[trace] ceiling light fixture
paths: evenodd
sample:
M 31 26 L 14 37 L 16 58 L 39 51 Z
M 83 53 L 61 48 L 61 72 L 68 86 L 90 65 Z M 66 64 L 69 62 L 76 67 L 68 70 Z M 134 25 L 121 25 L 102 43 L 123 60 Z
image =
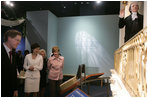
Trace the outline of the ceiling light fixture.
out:
M 10 3 L 10 6 L 13 7 L 15 5 L 12 3 Z
M 89 2 L 86 2 L 86 4 L 89 4 Z
M 96 1 L 98 4 L 102 2 L 100 1 Z
M 8 5 L 10 4 L 10 1 L 8 1 L 4 2 Z
M 8 1 L 4 2 L 6 3 L 6 5 L 13 7 L 14 5 L 12 2 Z

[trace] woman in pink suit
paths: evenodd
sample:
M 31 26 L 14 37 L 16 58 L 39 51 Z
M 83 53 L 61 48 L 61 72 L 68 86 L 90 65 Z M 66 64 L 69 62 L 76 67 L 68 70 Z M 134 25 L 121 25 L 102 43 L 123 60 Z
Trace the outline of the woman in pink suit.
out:
M 64 60 L 64 57 L 62 56 L 60 56 L 60 51 L 58 47 L 56 46 L 52 48 L 52 52 L 53 54 L 50 58 L 49 56 L 48 62 L 48 66 L 49 72 L 48 76 L 50 89 L 50 96 L 55 97 L 59 97 L 60 95 L 60 84 L 62 83 L 63 75 Z

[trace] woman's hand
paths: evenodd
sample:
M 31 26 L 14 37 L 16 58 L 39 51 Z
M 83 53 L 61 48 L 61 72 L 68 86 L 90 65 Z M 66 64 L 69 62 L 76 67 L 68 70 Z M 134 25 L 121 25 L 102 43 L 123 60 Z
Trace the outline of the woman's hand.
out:
M 33 71 L 34 69 L 33 65 L 32 67 L 31 65 L 29 68 L 30 71 Z

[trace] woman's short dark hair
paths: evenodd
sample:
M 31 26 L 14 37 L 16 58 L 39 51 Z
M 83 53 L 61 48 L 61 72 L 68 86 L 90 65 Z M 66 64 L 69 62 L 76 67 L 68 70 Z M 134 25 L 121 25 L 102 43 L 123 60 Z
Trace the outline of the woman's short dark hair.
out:
M 35 48 L 39 48 L 41 46 L 37 43 L 35 43 L 31 45 L 31 53 L 33 53 L 33 51 Z
M 4 34 L 4 40 L 5 42 L 8 41 L 8 37 L 14 38 L 15 37 L 18 35 L 22 36 L 21 32 L 17 31 L 18 30 L 10 29 L 12 30 L 7 30 Z

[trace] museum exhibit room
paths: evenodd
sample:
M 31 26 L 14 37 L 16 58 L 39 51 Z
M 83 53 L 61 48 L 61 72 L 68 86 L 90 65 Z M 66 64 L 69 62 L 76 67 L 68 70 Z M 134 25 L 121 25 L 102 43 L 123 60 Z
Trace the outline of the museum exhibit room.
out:
M 147 85 L 148 81 L 147 50 L 147 1 L 85 1 L 80 1 L 1 1 L 1 97 L 126 97 L 148 97 L 148 89 Z

